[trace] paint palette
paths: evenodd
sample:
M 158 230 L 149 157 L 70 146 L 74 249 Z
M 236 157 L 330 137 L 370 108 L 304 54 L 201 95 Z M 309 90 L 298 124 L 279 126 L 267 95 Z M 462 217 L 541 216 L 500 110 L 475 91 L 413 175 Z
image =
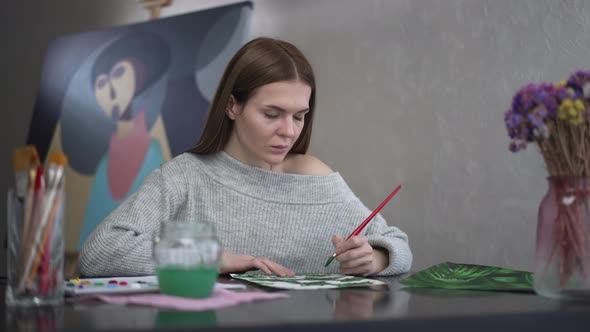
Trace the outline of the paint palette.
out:
M 86 294 L 107 293 L 134 293 L 155 292 L 159 291 L 158 281 L 156 276 L 145 276 L 141 277 L 124 277 L 90 278 L 78 278 L 66 280 L 64 283 L 64 288 L 66 296 L 73 296 Z
M 64 281 L 65 296 L 75 296 L 87 294 L 120 293 L 134 293 L 159 292 L 158 278 L 155 275 L 154 276 L 126 277 L 85 278 L 75 278 Z M 244 289 L 247 287 L 243 284 L 231 283 L 225 283 L 215 282 L 215 288 L 236 289 Z

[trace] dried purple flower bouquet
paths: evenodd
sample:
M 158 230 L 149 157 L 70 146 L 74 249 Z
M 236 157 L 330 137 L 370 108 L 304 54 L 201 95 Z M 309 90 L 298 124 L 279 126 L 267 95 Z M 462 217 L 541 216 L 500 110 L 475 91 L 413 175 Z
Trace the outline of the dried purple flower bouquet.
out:
M 535 267 L 535 288 L 539 293 L 553 297 L 590 291 L 590 150 L 590 71 L 577 71 L 568 80 L 556 83 L 531 83 L 521 88 L 513 98 L 511 108 L 505 114 L 505 122 L 511 142 L 509 148 L 514 153 L 526 148 L 528 143 L 537 143 L 549 174 L 549 190 L 541 202 L 537 235 L 537 245 Z

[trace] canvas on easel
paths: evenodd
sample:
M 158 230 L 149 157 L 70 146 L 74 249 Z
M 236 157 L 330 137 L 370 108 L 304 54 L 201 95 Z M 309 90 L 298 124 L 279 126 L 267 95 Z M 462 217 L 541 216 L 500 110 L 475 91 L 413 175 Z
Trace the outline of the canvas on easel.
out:
M 53 41 L 47 49 L 39 90 L 28 135 L 27 144 L 35 144 L 43 161 L 50 150 L 63 151 L 68 157 L 66 192 L 65 242 L 66 252 L 77 252 L 98 223 L 138 188 L 145 176 L 166 161 L 192 147 L 199 139 L 209 105 L 229 58 L 246 42 L 252 6 L 249 1 L 177 16 L 103 30 L 64 36 Z

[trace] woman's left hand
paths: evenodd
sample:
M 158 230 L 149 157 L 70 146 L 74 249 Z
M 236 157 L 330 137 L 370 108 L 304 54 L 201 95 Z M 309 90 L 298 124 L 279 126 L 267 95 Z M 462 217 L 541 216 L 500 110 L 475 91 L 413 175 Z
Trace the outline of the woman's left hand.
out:
M 366 276 L 375 274 L 386 268 L 388 264 L 388 256 L 386 251 L 372 248 L 365 236 L 354 236 L 347 240 L 345 240 L 339 236 L 334 235 L 332 239 L 337 256 L 335 258 L 340 264 L 340 273 L 354 275 Z

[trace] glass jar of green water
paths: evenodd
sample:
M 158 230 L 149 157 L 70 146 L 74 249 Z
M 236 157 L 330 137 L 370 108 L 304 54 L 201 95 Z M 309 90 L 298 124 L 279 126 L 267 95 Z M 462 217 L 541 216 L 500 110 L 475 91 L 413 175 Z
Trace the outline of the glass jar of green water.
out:
M 212 224 L 203 222 L 173 220 L 162 222 L 159 235 L 154 240 L 153 254 L 158 281 L 161 293 L 176 296 L 196 298 L 210 297 L 219 272 L 221 257 L 221 247 Z

